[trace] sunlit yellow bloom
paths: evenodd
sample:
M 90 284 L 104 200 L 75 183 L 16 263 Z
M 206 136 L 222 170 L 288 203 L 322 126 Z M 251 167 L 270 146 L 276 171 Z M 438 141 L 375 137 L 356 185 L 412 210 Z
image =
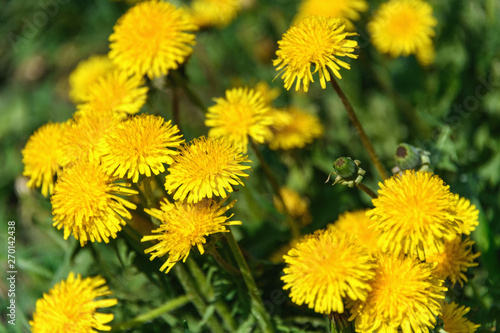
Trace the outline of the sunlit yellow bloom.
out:
M 474 333 L 481 325 L 474 324 L 474 323 L 468 320 L 465 316 L 470 310 L 470 308 L 463 306 L 459 306 L 459 304 L 453 302 L 451 303 L 444 303 L 442 311 L 443 313 L 439 317 L 444 322 L 443 330 L 448 333 Z
M 283 110 L 274 109 L 268 113 L 272 119 L 271 129 L 273 134 L 269 140 L 269 147 L 274 150 L 280 149 L 287 150 L 305 147 L 306 144 L 312 143 L 314 139 L 321 137 L 323 135 L 324 129 L 318 117 L 295 107 L 290 107 Z
M 136 206 L 121 197 L 138 193 L 121 184 L 113 184 L 113 179 L 104 172 L 99 164 L 88 163 L 77 163 L 73 167 L 64 169 L 56 183 L 51 199 L 54 224 L 59 230 L 64 227 L 64 239 L 68 238 L 71 234 L 84 246 L 88 240 L 109 243 L 109 237 L 116 238 L 117 233 L 125 223 L 124 218 L 132 218 L 127 208 L 135 210 Z
M 479 212 L 475 205 L 471 204 L 469 200 L 461 197 L 456 193 L 454 196 L 457 203 L 455 212 L 456 214 L 456 218 L 459 222 L 461 227 L 461 232 L 466 235 L 470 235 L 471 232 L 474 231 L 479 222 L 478 220 Z
M 100 78 L 111 72 L 114 66 L 110 59 L 107 56 L 95 55 L 87 59 L 80 62 L 76 68 L 71 73 L 69 77 L 69 98 L 75 103 L 80 103 L 88 100 L 88 88 Z
M 439 252 L 437 253 L 431 252 L 426 259 L 427 262 L 431 262 L 438 263 L 433 274 L 442 279 L 449 279 L 453 285 L 458 281 L 462 287 L 465 281 L 467 283 L 467 278 L 465 274 L 468 268 L 477 266 L 479 264 L 473 262 L 481 253 L 472 253 L 472 247 L 475 242 L 467 238 L 463 240 L 458 236 L 452 240 L 445 243 L 445 248 L 443 252 Z
M 365 333 L 380 332 L 394 333 L 401 332 L 405 333 L 422 332 L 428 332 L 429 328 L 433 328 L 436 322 L 435 316 L 441 314 L 441 302 L 445 297 L 445 292 L 448 288 L 443 287 L 443 280 L 436 278 L 432 275 L 432 265 L 421 262 L 415 258 L 395 256 L 391 254 L 378 254 L 378 265 L 375 276 L 370 282 L 371 289 L 365 301 L 357 301 L 350 305 L 351 315 L 350 320 L 355 319 L 355 328 L 357 332 Z
M 179 153 L 175 149 L 181 145 L 184 141 L 176 125 L 171 125 L 171 121 L 166 122 L 162 117 L 158 116 L 141 114 L 141 115 L 133 117 L 117 125 L 104 137 L 99 146 L 98 152 L 101 158 L 101 162 L 106 173 L 121 178 L 131 178 L 133 182 L 137 182 L 141 173 L 149 177 L 165 171 L 164 163 L 169 164 L 173 162 L 173 156 Z
M 379 233 L 378 244 L 383 250 L 388 250 L 396 255 L 400 254 L 417 255 L 421 260 L 425 259 L 426 253 L 430 251 L 443 253 L 446 240 L 451 240 L 457 236 L 461 230 L 453 212 L 456 204 L 453 194 L 449 191 L 449 187 L 438 177 L 428 172 L 417 172 L 410 170 L 404 172 L 401 176 L 397 175 L 379 184 L 378 198 L 372 200 L 375 208 L 366 213 L 373 219 L 375 230 Z
M 125 118 L 125 114 L 111 111 L 98 110 L 90 106 L 86 106 L 79 111 L 75 113 L 73 120 L 69 121 L 62 136 L 59 149 L 60 153 L 60 164 L 65 167 L 80 161 L 99 162 L 99 157 L 97 148 L 103 137 Z
M 112 328 L 106 324 L 113 320 L 113 314 L 98 313 L 97 309 L 110 307 L 117 304 L 117 299 L 111 298 L 101 298 L 113 294 L 105 284 L 106 282 L 102 277 L 98 276 L 91 278 L 89 277 L 82 279 L 79 273 L 75 278 L 74 273 L 71 272 L 66 280 L 61 281 L 40 298 L 36 302 L 36 309 L 33 315 L 33 320 L 29 322 L 32 333 L 89 333 L 98 332 L 95 330 L 108 331 Z
M 247 153 L 248 137 L 258 143 L 263 143 L 271 134 L 269 127 L 271 123 L 272 119 L 268 116 L 269 106 L 265 104 L 262 95 L 254 89 L 246 88 L 234 88 L 226 91 L 225 98 L 214 98 L 216 104 L 208 108 L 208 112 L 206 116 L 205 125 L 211 127 L 208 133 L 210 137 L 225 137 L 244 153 Z
M 419 63 L 423 66 L 428 66 L 434 63 L 435 55 L 435 50 L 434 45 L 430 44 L 426 44 L 428 45 L 423 45 L 419 48 L 417 49 L 416 54 L 416 58 Z
M 337 0 L 333 1 L 315 0 L 302 0 L 295 20 L 300 20 L 308 16 L 314 16 L 312 15 L 343 19 L 346 19 L 346 26 L 352 31 L 354 27 L 351 21 L 360 20 L 360 12 L 368 11 L 368 3 L 364 0 Z
M 328 228 L 335 227 L 345 232 L 350 233 L 354 235 L 358 238 L 358 242 L 362 244 L 367 247 L 369 251 L 374 252 L 378 251 L 377 244 L 377 233 L 369 227 L 373 223 L 371 220 L 366 214 L 367 210 L 356 210 L 358 211 L 346 212 L 342 213 L 334 224 L 328 225 Z
M 41 187 L 42 194 L 46 197 L 53 192 L 54 184 L 54 177 L 61 170 L 59 155 L 58 151 L 62 135 L 65 129 L 65 125 L 60 123 L 48 123 L 35 131 L 30 137 L 25 147 L 22 151 L 24 168 L 23 175 L 29 177 L 27 185 L 29 188 Z
M 312 220 L 309 210 L 309 203 L 306 198 L 301 197 L 296 191 L 288 187 L 281 187 L 280 192 L 286 208 L 286 211 L 289 215 L 298 220 L 304 225 L 309 224 Z M 285 214 L 283 205 L 276 195 L 273 198 L 273 202 L 277 210 L 282 213 Z
M 313 234 L 305 236 L 301 241 L 284 256 L 287 266 L 284 270 L 284 275 L 281 279 L 285 282 L 284 289 L 290 289 L 290 296 L 293 302 L 299 305 L 306 304 L 317 313 L 344 312 L 344 303 L 347 299 L 356 300 L 365 300 L 370 289 L 369 282 L 374 276 L 374 269 L 375 265 L 367 249 L 355 242 L 354 236 L 332 229 L 317 231 Z
M 146 101 L 148 89 L 144 84 L 144 80 L 138 76 L 130 76 L 122 71 L 114 70 L 99 79 L 88 87 L 88 91 L 83 104 L 79 105 L 79 109 L 90 107 L 99 110 L 111 110 L 117 112 L 124 112 L 130 114 L 134 114 L 138 112 Z
M 433 57 L 433 53 L 432 38 L 435 34 L 433 28 L 437 23 L 436 19 L 432 15 L 432 7 L 426 2 L 419 0 L 391 0 L 381 5 L 374 15 L 373 19 L 368 23 L 367 28 L 371 35 L 371 39 L 375 47 L 382 53 L 386 53 L 393 57 L 406 56 L 413 54 L 418 54 L 421 60 L 427 59 L 431 61 Z M 428 53 L 432 51 L 432 55 Z
M 288 91 L 297 79 L 296 88 L 298 91 L 303 83 L 303 90 L 307 92 L 309 87 L 309 82 L 314 82 L 313 77 L 314 73 L 319 72 L 320 83 L 322 88 L 326 89 L 326 82 L 331 80 L 330 70 L 337 78 L 342 79 L 339 72 L 340 66 L 349 70 L 351 65 L 337 58 L 345 56 L 356 59 L 358 56 L 352 53 L 358 46 L 357 42 L 346 38 L 357 35 L 354 33 L 346 32 L 344 23 L 339 19 L 316 16 L 309 16 L 291 27 L 278 42 L 279 48 L 276 53 L 277 59 L 273 60 L 273 64 L 279 72 L 278 76 L 284 79 L 285 87 Z M 314 71 L 311 72 L 311 66 L 314 66 Z
M 151 253 L 150 260 L 168 254 L 168 257 L 159 270 L 167 273 L 180 260 L 186 261 L 192 247 L 196 246 L 202 255 L 204 252 L 203 244 L 207 243 L 205 238 L 212 234 L 222 232 L 230 232 L 226 227 L 230 225 L 240 225 L 241 221 L 228 221 L 232 216 L 225 216 L 226 211 L 233 207 L 236 201 L 234 201 L 224 207 L 219 203 L 210 199 L 205 199 L 197 203 L 193 204 L 182 202 L 169 203 L 166 199 L 161 204 L 161 209 L 145 209 L 147 213 L 157 218 L 161 221 L 160 227 L 152 231 L 155 235 L 149 235 L 142 238 L 142 242 L 155 240 L 159 242 L 147 249 L 144 253 Z
M 235 17 L 241 6 L 240 0 L 193 0 L 191 4 L 190 11 L 194 21 L 199 27 L 208 27 L 212 26 L 223 27 L 230 23 Z
M 110 45 L 109 56 L 116 66 L 127 72 L 141 77 L 145 75 L 151 78 L 167 75 L 170 70 L 178 68 L 192 52 L 192 47 L 195 43 L 195 36 L 192 32 L 197 29 L 190 16 L 182 9 L 176 8 L 173 4 L 163 1 L 153 1 L 141 2 L 128 10 L 116 23 L 113 34 L 109 37 Z
M 251 168 L 247 165 L 242 164 L 251 162 L 246 156 L 242 155 L 240 150 L 232 146 L 230 142 L 223 138 L 209 138 L 201 137 L 192 141 L 181 149 L 179 155 L 174 156 L 174 161 L 169 167 L 165 183 L 165 187 L 169 194 L 173 194 L 173 200 L 182 200 L 187 199 L 188 203 L 201 201 L 204 198 L 211 198 L 214 196 L 219 196 L 225 198 L 227 194 L 233 192 L 233 185 L 244 185 L 240 177 L 247 178 L 249 176 L 243 171 Z

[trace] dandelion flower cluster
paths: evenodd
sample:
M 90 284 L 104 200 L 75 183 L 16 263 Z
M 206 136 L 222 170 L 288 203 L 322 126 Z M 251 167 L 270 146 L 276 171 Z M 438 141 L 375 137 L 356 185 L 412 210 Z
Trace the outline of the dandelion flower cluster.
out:
M 228 217 L 224 215 L 230 208 L 234 206 L 235 201 L 223 207 L 217 202 L 210 199 L 205 199 L 197 203 L 193 203 L 179 202 L 171 203 L 166 200 L 161 203 L 161 209 L 147 209 L 146 212 L 160 220 L 161 224 L 159 228 L 152 231 L 155 235 L 149 235 L 142 238 L 143 242 L 154 240 L 159 242 L 146 250 L 145 253 L 152 253 L 150 260 L 168 254 L 168 257 L 159 270 L 168 273 L 173 266 L 180 260 L 186 261 L 192 247 L 196 246 L 202 255 L 204 251 L 203 245 L 206 241 L 206 237 L 212 234 L 222 232 L 230 232 L 226 227 L 230 225 L 240 225 L 241 221 L 228 221 L 232 216 Z
M 149 177 L 153 174 L 158 174 L 165 171 L 164 163 L 169 164 L 173 162 L 173 156 L 178 154 L 176 148 L 180 146 L 183 140 L 176 125 L 171 125 L 171 121 L 165 122 L 161 116 L 143 115 L 133 117 L 119 124 L 104 137 L 99 146 L 98 150 L 103 168 L 107 174 L 119 177 L 132 179 L 133 182 L 137 182 L 141 173 Z
M 432 62 L 433 54 L 432 38 L 434 35 L 434 27 L 437 23 L 436 19 L 432 16 L 432 7 L 426 2 L 419 0 L 391 0 L 380 6 L 369 23 L 367 27 L 371 35 L 371 39 L 375 47 L 382 53 L 386 53 L 393 57 L 406 56 L 413 54 L 417 54 L 424 64 Z
M 241 7 L 240 0 L 193 0 L 190 6 L 190 13 L 196 25 L 200 27 L 208 27 L 215 26 L 220 28 L 229 24 L 236 16 Z
M 88 100 L 89 87 L 100 78 L 111 72 L 114 66 L 110 59 L 106 56 L 98 55 L 94 55 L 87 59 L 80 62 L 72 72 L 69 77 L 69 95 L 71 100 L 75 103 L 80 103 Z
M 146 101 L 148 89 L 144 84 L 144 80 L 138 76 L 129 76 L 125 71 L 114 70 L 99 79 L 88 87 L 88 91 L 84 102 L 78 108 L 91 107 L 100 110 L 111 110 L 117 112 L 123 112 L 129 114 L 134 114 L 138 112 Z
M 462 286 L 467 280 L 465 273 L 468 269 L 468 268 L 477 266 L 478 264 L 473 262 L 481 253 L 472 253 L 472 247 L 475 243 L 468 238 L 464 239 L 458 236 L 452 240 L 445 243 L 445 247 L 442 252 L 430 253 L 426 260 L 428 262 L 433 262 L 437 264 L 433 274 L 442 279 L 449 279 L 453 285 L 457 282 Z
M 314 0 L 302 0 L 295 20 L 300 20 L 308 16 L 320 16 L 344 19 L 346 20 L 346 26 L 352 31 L 354 27 L 352 21 L 359 20 L 361 12 L 368 10 L 368 3 L 364 0 L 338 0 L 334 1 Z
M 314 234 L 305 236 L 301 242 L 293 247 L 284 258 L 287 265 L 284 270 L 285 275 L 281 278 L 285 283 L 284 290 L 290 289 L 290 296 L 293 302 L 299 305 L 306 304 L 317 312 L 327 314 L 331 312 L 343 313 L 344 309 L 344 298 L 355 300 L 365 300 L 371 288 L 369 282 L 375 275 L 374 271 L 375 265 L 367 249 L 355 242 L 354 236 L 334 229 L 316 231 Z
M 287 150 L 302 148 L 307 144 L 312 143 L 314 139 L 321 137 L 323 135 L 324 129 L 318 117 L 295 107 L 291 107 L 282 110 L 274 109 L 268 113 L 273 120 L 271 127 L 272 135 L 268 140 L 270 148 L 274 150 L 280 149 Z
M 470 308 L 463 306 L 459 306 L 459 304 L 453 302 L 451 303 L 444 303 L 442 309 L 442 313 L 439 317 L 443 322 L 443 331 L 451 333 L 474 333 L 480 326 L 468 320 L 465 316 L 470 310 Z
M 130 74 L 141 76 L 146 75 L 151 79 L 167 75 L 170 70 L 178 68 L 192 52 L 192 47 L 195 43 L 195 37 L 193 33 L 197 28 L 190 16 L 185 10 L 177 8 L 168 2 L 154 0 L 140 3 L 128 10 L 116 23 L 113 34 L 109 37 L 110 45 L 109 57 L 115 65 Z
M 112 328 L 106 324 L 113 320 L 113 314 L 97 313 L 98 309 L 110 307 L 117 304 L 117 299 L 111 298 L 97 299 L 113 294 L 105 284 L 107 282 L 100 276 L 82 279 L 79 274 L 75 277 L 74 273 L 71 272 L 66 280 L 64 280 L 55 285 L 49 292 L 36 302 L 36 309 L 33 315 L 33 319 L 29 323 L 33 333 L 67 333 L 69 332 L 88 333 L 97 332 L 94 330 L 108 331 Z
M 25 147 L 22 151 L 24 168 L 23 175 L 29 177 L 27 186 L 31 188 L 37 187 L 41 187 L 42 194 L 46 197 L 53 192 L 54 186 L 54 178 L 61 169 L 59 150 L 61 138 L 65 129 L 65 125 L 60 123 L 49 123 L 37 129 L 33 135 L 29 139 Z
M 248 137 L 258 143 L 263 143 L 271 134 L 269 127 L 271 123 L 272 119 L 268 116 L 269 106 L 265 104 L 262 95 L 254 89 L 248 88 L 234 88 L 226 91 L 225 98 L 215 98 L 216 104 L 210 107 L 206 116 L 205 125 L 210 127 L 209 133 L 209 137 L 225 137 L 244 153 L 247 153 Z
M 286 90 L 289 90 L 296 80 L 296 90 L 301 89 L 301 85 L 306 93 L 309 87 L 309 82 L 314 82 L 313 74 L 319 72 L 320 83 L 322 88 L 326 89 L 326 81 L 331 81 L 330 70 L 337 78 L 342 79 L 339 71 L 340 67 L 350 69 L 350 65 L 338 58 L 341 57 L 347 57 L 355 59 L 359 56 L 352 54 L 358 46 L 357 41 L 346 38 L 357 35 L 356 33 L 346 32 L 344 23 L 340 19 L 317 16 L 309 16 L 291 27 L 278 42 L 279 48 L 276 53 L 277 59 L 273 60 L 273 64 L 279 72 L 278 76 L 283 77 Z M 314 66 L 314 71 L 311 72 L 311 66 Z
M 352 234 L 357 237 L 357 241 L 367 247 L 369 251 L 373 252 L 377 252 L 377 233 L 370 227 L 372 223 L 371 219 L 366 215 L 367 210 L 357 210 L 359 211 L 346 212 L 340 215 L 336 221 L 328 226 L 328 228 L 336 227 L 344 232 Z
M 109 238 L 116 238 L 117 233 L 125 223 L 124 218 L 131 218 L 131 214 L 127 209 L 136 209 L 135 205 L 124 199 L 120 196 L 129 196 L 137 192 L 123 185 L 113 184 L 113 180 L 110 176 L 106 175 L 100 165 L 95 163 L 82 162 L 76 164 L 70 168 L 65 168 L 55 186 L 54 193 L 51 197 L 54 225 L 59 229 L 64 228 L 64 240 L 72 234 L 83 247 L 87 241 L 109 242 Z
M 251 168 L 243 163 L 252 162 L 245 156 L 227 140 L 223 138 L 209 138 L 201 137 L 192 141 L 187 145 L 181 148 L 179 154 L 174 157 L 174 162 L 169 166 L 167 175 L 165 181 L 165 187 L 169 194 L 173 194 L 173 200 L 187 200 L 188 203 L 201 201 L 204 198 L 211 198 L 214 196 L 226 197 L 228 193 L 232 193 L 234 185 L 244 185 L 240 177 L 246 178 L 249 176 L 243 171 Z
M 445 242 L 454 239 L 460 232 L 460 226 L 453 213 L 456 206 L 454 196 L 449 189 L 439 177 L 428 172 L 416 172 L 411 170 L 404 172 L 402 176 L 395 176 L 384 181 L 378 193 L 378 198 L 372 200 L 374 208 L 367 213 L 375 222 L 374 228 L 379 234 L 378 243 L 382 250 L 389 251 L 397 255 L 401 254 L 416 255 L 423 261 L 428 251 L 442 252 L 445 246 Z
M 443 285 L 443 280 L 437 278 L 432 275 L 432 265 L 421 262 L 415 258 L 398 256 L 391 254 L 379 254 L 375 277 L 370 282 L 370 288 L 366 300 L 359 300 L 351 304 L 351 320 L 355 320 L 356 331 L 361 333 L 382 332 L 397 332 L 399 327 L 403 333 L 425 332 L 434 327 L 436 321 L 435 317 L 441 313 L 441 302 L 444 298 L 446 289 Z
M 117 113 L 109 110 L 101 110 L 88 106 L 84 106 L 80 111 L 76 112 L 72 120 L 69 121 L 62 136 L 59 149 L 60 157 L 60 162 L 63 167 L 70 166 L 79 161 L 99 162 L 99 157 L 97 151 L 98 146 L 104 136 L 125 118 L 125 114 L 121 113 Z

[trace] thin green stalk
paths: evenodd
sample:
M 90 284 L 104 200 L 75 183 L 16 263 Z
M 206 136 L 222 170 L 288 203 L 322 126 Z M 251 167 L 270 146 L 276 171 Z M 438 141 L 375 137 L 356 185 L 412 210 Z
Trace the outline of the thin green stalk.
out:
M 192 302 L 197 309 L 200 315 L 203 317 L 207 310 L 207 306 L 205 301 L 200 293 L 196 287 L 194 282 L 184 266 L 180 263 L 178 263 L 173 266 L 172 270 L 177 277 L 183 288 L 192 301 Z M 207 321 L 207 324 L 214 333 L 220 332 L 224 331 L 216 316 L 210 316 Z
M 250 269 L 231 230 L 230 232 L 224 234 L 232 252 L 239 267 L 246 285 L 247 285 L 252 302 L 253 313 L 257 320 L 263 332 L 268 333 L 274 332 L 274 328 L 271 322 L 271 318 L 265 308 L 258 288 L 256 284 Z
M 379 198 L 378 197 L 378 196 L 375 192 L 365 185 L 361 183 L 355 185 L 357 186 L 357 187 L 368 195 L 373 199 Z
M 292 235 L 292 239 L 298 239 L 300 236 L 300 230 L 298 225 L 294 218 L 290 214 L 285 204 L 283 197 L 282 197 L 279 184 L 271 169 L 263 157 L 258 148 L 251 138 L 250 143 L 253 150 L 257 156 L 267 178 L 270 183 L 275 196 L 277 197 L 281 204 L 285 213 Z
M 174 85 L 173 87 L 172 85 L 172 107 L 173 119 L 175 124 L 178 128 L 181 134 L 182 133 L 183 133 L 181 125 L 180 116 L 180 103 L 179 92 L 178 87 Z
M 172 71 L 168 74 L 174 82 L 175 85 L 179 87 L 183 90 L 190 101 L 196 106 L 204 113 L 206 113 L 207 109 L 203 102 L 201 100 L 189 87 L 185 78 L 177 71 Z
M 148 312 L 141 314 L 133 319 L 123 323 L 119 324 L 113 326 L 110 332 L 115 332 L 127 330 L 135 327 L 140 326 L 164 314 L 182 306 L 190 302 L 190 296 L 184 295 L 168 301 L 161 306 L 157 308 L 153 309 Z
M 330 72 L 332 78 L 330 82 L 332 86 L 337 93 L 341 100 L 347 112 L 349 118 L 351 122 L 354 126 L 363 144 L 383 181 L 388 178 L 387 172 L 384 167 L 381 163 L 376 153 L 359 120 L 356 115 L 354 110 L 350 102 L 338 84 L 332 73 Z
M 223 258 L 217 250 L 213 247 L 207 251 L 221 267 L 222 268 L 230 274 L 238 276 L 239 275 L 241 275 L 241 272 L 234 267 Z
M 204 295 L 208 302 L 212 302 L 214 298 L 214 291 L 212 285 L 209 283 L 207 283 L 207 279 L 205 275 L 194 259 L 188 258 L 186 262 L 189 270 L 195 279 L 198 285 L 200 290 Z M 227 329 L 232 332 L 236 331 L 237 327 L 233 317 L 225 303 L 219 299 L 214 303 L 216 311 L 222 319 Z

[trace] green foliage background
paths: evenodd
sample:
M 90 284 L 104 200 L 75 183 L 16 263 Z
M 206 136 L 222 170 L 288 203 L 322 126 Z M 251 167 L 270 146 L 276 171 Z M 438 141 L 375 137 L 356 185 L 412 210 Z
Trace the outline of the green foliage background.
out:
M 494 0 L 471 0 L 431 1 L 436 19 L 436 64 L 423 70 L 413 57 L 390 59 L 377 53 L 365 32 L 366 20 L 381 1 L 370 1 L 370 11 L 357 23 L 360 58 L 351 62 L 352 70 L 343 70 L 340 84 L 349 98 L 384 164 L 389 170 L 394 164 L 392 156 L 398 143 L 406 142 L 430 151 L 433 169 L 455 192 L 471 200 L 480 209 L 480 225 L 472 236 L 480 252 L 479 267 L 469 270 L 470 284 L 452 291 L 460 303 L 471 307 L 469 319 L 482 325 L 480 332 L 495 331 L 500 315 L 500 207 L 500 4 Z M 75 109 L 68 98 L 68 75 L 80 61 L 93 54 L 105 54 L 108 50 L 108 38 L 116 21 L 128 8 L 127 3 L 106 1 L 7 1 L 0 12 L 0 228 L 2 265 L 6 260 L 6 221 L 16 220 L 17 295 L 17 324 L 13 332 L 25 332 L 37 299 L 72 270 L 86 276 L 102 274 L 120 302 L 113 310 L 116 324 L 125 321 L 183 293 L 174 275 L 165 275 L 120 237 L 109 244 L 91 244 L 82 249 L 72 238 L 64 242 L 61 232 L 51 226 L 51 203 L 36 191 L 26 191 L 21 151 L 32 132 L 49 121 L 62 122 L 70 118 Z M 281 153 L 261 147 L 264 156 L 275 172 L 280 184 L 291 186 L 309 198 L 313 223 L 302 230 L 308 233 L 335 221 L 340 212 L 372 206 L 369 198 L 356 190 L 324 184 L 333 162 L 338 156 L 349 156 L 361 160 L 367 173 L 364 184 L 376 189 L 380 180 L 347 117 L 339 99 L 330 87 L 324 90 L 314 83 L 307 94 L 285 90 L 272 65 L 277 42 L 290 25 L 298 5 L 298 0 L 254 1 L 227 28 L 199 32 L 194 53 L 184 69 L 190 89 L 198 95 L 205 106 L 209 106 L 230 87 L 265 80 L 282 91 L 275 106 L 297 105 L 318 114 L 325 127 L 325 136 L 303 150 Z M 249 152 L 254 165 L 249 179 L 236 195 L 235 219 L 243 221 L 243 226 L 234 228 L 253 269 L 265 302 L 283 332 L 320 332 L 328 330 L 327 319 L 305 308 L 290 303 L 279 278 L 284 265 L 270 262 L 269 257 L 290 239 L 284 219 L 272 206 L 272 192 L 254 155 Z M 223 299 L 230 305 L 242 333 L 254 327 L 244 284 L 218 267 L 210 255 L 200 256 L 194 251 L 191 256 L 203 273 L 202 279 L 215 299 Z M 202 320 L 192 305 L 186 305 L 138 328 L 133 332 L 198 332 L 214 308 L 208 309 Z M 186 94 L 181 100 L 182 122 L 187 140 L 207 133 L 203 115 Z M 171 94 L 152 88 L 143 111 L 171 117 Z M 2 315 L 6 306 L 7 280 L 1 279 L 0 284 Z

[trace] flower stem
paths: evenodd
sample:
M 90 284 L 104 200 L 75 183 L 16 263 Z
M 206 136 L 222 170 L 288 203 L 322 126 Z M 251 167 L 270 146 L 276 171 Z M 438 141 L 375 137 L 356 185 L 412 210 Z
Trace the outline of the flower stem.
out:
M 181 87 L 184 92 L 189 100 L 196 106 L 205 114 L 207 110 L 206 106 L 204 104 L 201 100 L 189 87 L 185 78 L 177 71 L 172 71 L 168 74 L 174 82 L 176 86 Z
M 261 296 L 250 269 L 232 232 L 230 230 L 225 236 L 233 254 L 237 262 L 245 282 L 249 291 L 250 296 L 252 300 L 252 307 L 254 311 L 252 311 L 260 325 L 263 332 L 268 333 L 275 332 L 269 315 L 264 306 Z
M 183 264 L 178 263 L 173 266 L 172 270 L 177 277 L 183 288 L 192 301 L 192 302 L 197 309 L 200 314 L 203 318 L 207 310 L 207 306 L 205 301 L 196 287 L 194 282 L 189 274 Z M 208 320 L 207 319 L 207 324 L 213 332 L 223 332 L 223 329 L 218 320 L 216 316 L 210 316 Z
M 277 197 L 285 212 L 287 219 L 292 235 L 292 239 L 298 239 L 300 236 L 300 232 L 299 227 L 294 218 L 290 214 L 286 206 L 283 198 L 281 194 L 280 187 L 272 171 L 260 152 L 256 144 L 250 138 L 250 143 L 253 150 L 257 156 L 266 176 L 270 183 L 275 196 Z
M 354 110 L 350 102 L 334 78 L 332 73 L 329 74 L 332 76 L 331 82 L 330 80 L 332 86 L 337 93 L 341 100 L 347 112 L 349 118 L 351 122 L 354 126 L 361 140 L 363 145 L 367 151 L 378 172 L 383 180 L 387 179 L 388 175 L 384 167 L 381 163 L 375 151 L 360 122 L 356 115 Z
M 172 107 L 173 119 L 175 124 L 179 130 L 180 133 L 183 133 L 181 125 L 180 116 L 180 107 L 179 109 L 180 103 L 179 92 L 178 87 L 174 85 L 172 88 Z
M 228 331 L 232 332 L 236 331 L 237 327 L 233 317 L 225 303 L 221 299 L 215 300 L 214 297 L 214 291 L 212 285 L 207 280 L 207 278 L 196 262 L 193 258 L 188 258 L 186 262 L 189 270 L 196 281 L 198 285 L 200 292 L 204 295 L 207 302 L 214 304 L 217 312 L 220 316 L 225 324 Z
M 190 296 L 184 295 L 168 301 L 161 306 L 157 308 L 153 309 L 148 312 L 141 314 L 133 319 L 120 324 L 114 325 L 110 332 L 115 332 L 127 330 L 135 327 L 140 326 L 160 316 L 165 313 L 169 312 L 186 304 L 190 301 Z
M 365 185 L 361 183 L 355 185 L 357 186 L 357 187 L 368 195 L 373 199 L 379 198 L 378 197 L 378 196 L 375 192 Z

